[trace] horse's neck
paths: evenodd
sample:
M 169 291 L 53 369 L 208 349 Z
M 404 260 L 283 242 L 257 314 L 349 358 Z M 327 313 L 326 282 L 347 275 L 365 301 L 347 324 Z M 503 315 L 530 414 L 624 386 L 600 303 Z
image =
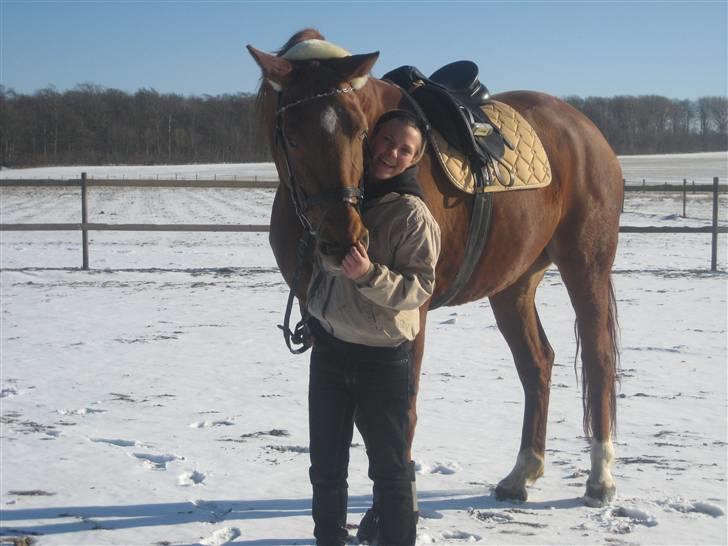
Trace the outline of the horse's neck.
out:
M 372 128 L 380 116 L 387 111 L 394 109 L 399 108 L 403 98 L 403 94 L 400 88 L 390 83 L 375 78 L 370 76 L 368 85 L 364 88 L 366 92 L 363 96 L 363 106 L 368 119 L 369 127 Z

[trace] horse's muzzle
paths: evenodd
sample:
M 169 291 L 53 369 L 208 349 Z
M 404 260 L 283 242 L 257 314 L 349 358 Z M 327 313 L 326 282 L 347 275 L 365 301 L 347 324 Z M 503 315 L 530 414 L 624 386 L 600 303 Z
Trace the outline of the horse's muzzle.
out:
M 316 249 L 319 254 L 324 266 L 331 271 L 339 271 L 341 268 L 341 264 L 344 258 L 350 251 L 356 242 L 361 242 L 367 250 L 369 246 L 369 235 L 368 230 L 364 229 L 362 234 L 356 241 L 336 242 L 319 237 L 317 241 Z

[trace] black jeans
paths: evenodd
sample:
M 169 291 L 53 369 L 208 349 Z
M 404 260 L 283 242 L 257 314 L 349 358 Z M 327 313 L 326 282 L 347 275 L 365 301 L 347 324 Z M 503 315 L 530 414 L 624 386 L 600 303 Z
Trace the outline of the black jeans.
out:
M 381 546 L 413 546 L 416 536 L 415 502 L 407 452 L 408 411 L 410 396 L 410 364 L 411 344 L 407 343 L 397 348 L 379 348 L 347 343 L 317 332 L 311 359 L 309 389 L 310 477 L 313 488 L 312 512 L 315 525 L 314 535 L 320 545 L 343 545 L 347 536 L 346 523 L 349 451 L 353 432 L 354 409 L 363 428 L 369 462 L 369 476 L 374 482 L 374 495 L 378 510 L 378 535 Z

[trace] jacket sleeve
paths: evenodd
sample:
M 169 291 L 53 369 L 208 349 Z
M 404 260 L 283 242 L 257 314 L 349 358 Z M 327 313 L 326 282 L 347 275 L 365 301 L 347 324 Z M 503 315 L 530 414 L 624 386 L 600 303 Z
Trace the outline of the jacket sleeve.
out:
M 435 285 L 435 269 L 440 250 L 440 228 L 428 212 L 418 211 L 407 219 L 406 228 L 400 232 L 402 236 L 398 242 L 392 269 L 382 264 L 374 263 L 369 272 L 354 281 L 362 295 L 377 305 L 396 310 L 416 310 L 432 296 Z

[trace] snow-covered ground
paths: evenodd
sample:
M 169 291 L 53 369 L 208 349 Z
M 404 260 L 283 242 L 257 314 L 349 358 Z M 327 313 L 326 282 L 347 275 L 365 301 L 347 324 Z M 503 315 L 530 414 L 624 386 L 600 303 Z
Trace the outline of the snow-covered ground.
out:
M 287 293 L 263 233 L 91 233 L 90 271 L 82 272 L 79 232 L 0 232 L 0 536 L 31 536 L 39 545 L 282 545 L 312 544 L 307 446 L 307 356 L 288 355 L 278 330 Z M 523 395 L 508 348 L 498 331 L 487 300 L 431 312 L 415 444 L 420 505 L 418 544 L 726 544 L 727 363 L 726 358 L 727 237 L 719 237 L 719 272 L 710 274 L 710 235 L 622 234 L 614 275 L 621 327 L 622 364 L 615 476 L 619 496 L 611 506 L 590 509 L 581 501 L 590 458 L 581 430 L 581 393 L 574 376 L 573 312 L 557 271 L 548 271 L 538 294 L 539 313 L 557 355 L 553 378 L 545 476 L 532 487 L 523 505 L 496 501 L 492 489 L 511 469 L 518 449 Z M 117 223 L 267 223 L 272 190 L 137 188 L 91 188 L 89 221 Z M 68 222 L 80 220 L 78 188 L 0 188 L 1 222 Z M 687 219 L 683 219 L 680 195 L 628 193 L 622 225 L 705 225 L 710 220 L 710 196 L 688 195 Z M 372 498 L 361 438 L 357 435 L 351 450 L 349 523 L 356 524 Z M 174 167 L 147 172 L 73 166 L 70 178 L 81 172 L 129 178 L 198 172 L 201 166 Z M 254 176 L 272 172 L 270 165 L 204 167 L 209 175 Z M 703 162 L 680 156 L 678 179 L 701 180 Z M 626 178 L 642 169 L 637 158 L 622 158 Z M 672 168 L 670 156 L 662 156 L 656 168 Z M 721 225 L 726 225 L 724 195 L 721 202 Z M 55 170 L 29 177 L 60 177 Z M 655 182 L 664 182 L 665 172 L 654 172 Z M 5 170 L 1 177 L 14 179 L 19 173 Z
M 214 179 L 241 179 L 257 178 L 261 180 L 277 179 L 277 173 L 272 163 L 250 163 L 246 164 L 206 164 L 163 166 L 129 166 L 47 167 L 20 169 L 0 169 L 0 179 L 70 179 L 79 178 L 81 172 L 87 172 L 88 178 L 121 179 Z M 724 184 L 728 178 L 728 151 L 680 154 L 629 156 L 620 156 L 624 177 L 628 184 L 641 184 L 643 180 L 647 183 L 682 183 L 683 179 L 687 179 L 688 183 L 711 183 L 714 177 L 719 177 Z
M 245 179 L 257 178 L 263 180 L 275 180 L 279 177 L 273 163 L 247 163 L 245 164 L 198 164 L 161 166 L 157 165 L 147 166 L 86 166 L 82 167 L 74 166 L 15 169 L 4 168 L 0 172 L 0 179 L 58 179 L 62 180 L 79 178 L 82 171 L 90 178 L 115 179 L 132 179 L 149 180 L 158 179 L 203 180 L 215 179 L 226 180 L 238 178 Z
M 688 183 L 712 183 L 713 177 L 719 177 L 722 184 L 728 180 L 728 151 L 721 152 L 708 152 L 684 154 L 627 156 L 620 156 L 624 177 L 628 183 L 638 183 L 644 180 L 648 183 L 664 183 L 677 184 L 682 183 L 685 178 Z

